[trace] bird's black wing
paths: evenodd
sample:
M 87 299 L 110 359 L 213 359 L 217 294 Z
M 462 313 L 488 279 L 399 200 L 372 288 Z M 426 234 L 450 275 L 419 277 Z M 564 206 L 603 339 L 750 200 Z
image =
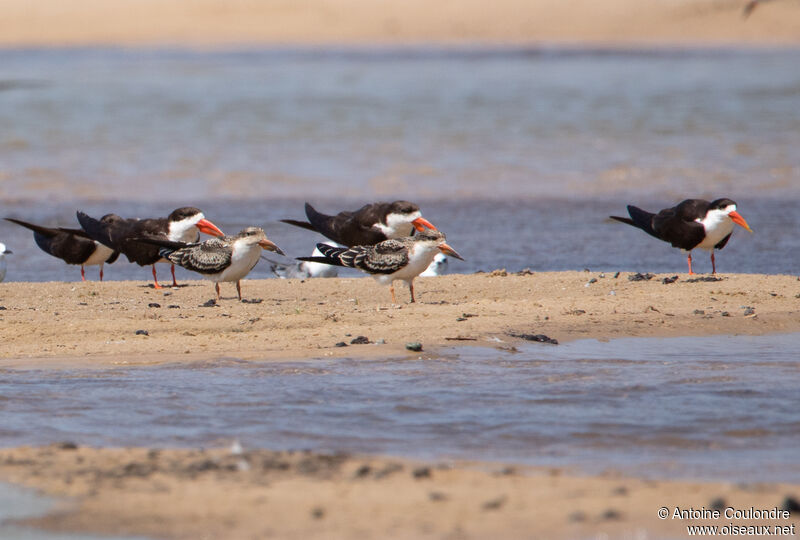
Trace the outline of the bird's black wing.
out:
M 51 238 L 42 237 L 38 232 L 34 233 L 35 239 L 40 248 L 54 256 L 62 259 L 69 264 L 83 264 L 94 252 L 97 248 L 95 241 L 82 237 L 63 232 Z
M 726 235 L 721 241 L 717 243 L 714 247 L 719 250 L 723 248 L 724 248 L 731 236 L 731 234 Z
M 705 236 L 705 229 L 702 224 L 691 219 L 677 207 L 663 210 L 653 217 L 652 221 L 653 225 L 653 229 L 656 233 L 657 237 L 669 243 L 674 247 L 686 250 L 691 250 L 704 240 Z
M 130 226 L 128 222 L 122 218 L 111 227 L 109 223 L 98 220 L 80 211 L 76 211 L 76 216 L 82 228 L 90 238 L 114 250 L 120 250 L 125 239 L 124 233 L 130 230 Z

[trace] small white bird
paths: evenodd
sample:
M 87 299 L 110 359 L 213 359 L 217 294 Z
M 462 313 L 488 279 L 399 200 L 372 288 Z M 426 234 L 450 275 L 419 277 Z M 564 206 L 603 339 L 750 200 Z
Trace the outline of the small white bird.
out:
M 338 272 L 337 267 L 322 263 L 303 261 L 292 264 L 288 264 L 275 261 L 263 255 L 260 257 L 269 262 L 271 271 L 278 277 L 282 279 L 290 279 L 327 278 L 338 276 Z M 321 257 L 324 255 L 315 247 L 312 253 L 312 257 Z M 326 244 L 332 247 L 341 247 L 331 242 L 326 242 Z
M 340 266 L 356 268 L 372 275 L 379 283 L 389 285 L 393 303 L 396 303 L 393 282 L 397 280 L 405 281 L 409 287 L 412 303 L 415 302 L 413 280 L 423 272 L 433 261 L 437 253 L 442 252 L 461 260 L 464 260 L 454 249 L 447 244 L 444 233 L 437 230 L 424 230 L 414 236 L 387 240 L 371 246 L 355 246 L 351 248 L 335 248 L 322 244 L 316 244 L 324 257 L 302 257 L 297 260 L 316 262 Z
M 448 260 L 444 253 L 437 253 L 435 256 L 433 261 L 424 272 L 420 274 L 420 277 L 426 277 L 443 275 L 447 272 L 448 264 Z
M 282 250 L 267 238 L 265 232 L 260 227 L 247 227 L 236 235 L 213 238 L 201 243 L 192 243 L 172 242 L 150 237 L 137 238 L 136 241 L 161 246 L 158 254 L 176 265 L 201 274 L 205 278 L 214 282 L 218 301 L 220 297 L 219 283 L 235 281 L 239 300 L 242 299 L 240 282 L 258 263 L 262 248 L 282 254 Z
M 12 251 L 8 250 L 4 244 L 0 242 L 0 282 L 2 282 L 5 278 L 7 270 L 7 262 L 5 259 L 5 255 L 14 253 Z

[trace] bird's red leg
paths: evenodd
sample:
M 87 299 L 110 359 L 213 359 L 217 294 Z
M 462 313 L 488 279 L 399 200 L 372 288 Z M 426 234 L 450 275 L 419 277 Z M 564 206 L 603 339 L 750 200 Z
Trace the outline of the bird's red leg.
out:
M 152 273 L 154 281 L 154 287 L 155 289 L 159 289 L 163 288 L 158 284 L 156 273 L 156 269 L 155 265 L 152 265 Z
M 85 275 L 85 270 L 83 265 L 81 265 L 81 275 L 82 281 L 86 282 Z
M 216 299 L 218 303 L 220 300 L 220 289 L 218 281 L 215 285 L 216 294 L 217 298 Z
M 392 297 L 392 303 L 395 304 L 396 304 L 396 299 L 395 292 L 393 284 L 390 285 L 390 290 Z
M 173 282 L 173 287 L 178 287 L 175 276 L 175 266 L 173 263 L 171 266 L 171 271 Z
M 241 289 L 240 280 L 237 280 L 236 285 L 238 296 L 238 297 L 241 302 L 242 298 Z
M 712 271 L 712 275 L 716 275 L 715 260 L 715 256 L 713 250 L 711 253 Z
M 103 269 L 103 265 L 101 263 L 100 267 L 99 276 L 101 282 L 103 281 L 104 273 Z
M 410 293 L 411 299 L 411 303 L 415 303 L 414 289 L 413 282 L 409 284 Z
M 689 252 L 687 259 L 688 263 L 689 273 L 691 275 L 693 274 L 692 267 L 692 259 L 691 252 Z

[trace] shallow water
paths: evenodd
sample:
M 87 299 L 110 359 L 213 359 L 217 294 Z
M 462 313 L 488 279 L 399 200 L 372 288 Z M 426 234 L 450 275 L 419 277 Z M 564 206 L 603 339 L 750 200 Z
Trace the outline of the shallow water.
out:
M 656 193 L 667 198 L 720 193 L 733 197 L 800 195 L 800 167 L 796 150 L 800 144 L 800 51 L 692 50 L 613 51 L 547 48 L 354 48 L 350 49 L 278 49 L 213 52 L 96 49 L 0 51 L 3 84 L 0 88 L 0 174 L 4 199 L 51 197 L 156 201 L 223 198 L 265 199 L 303 196 L 370 199 L 389 196 L 415 199 L 470 198 L 503 199 Z
M 16 520 L 44 515 L 52 509 L 56 503 L 54 499 L 40 495 L 31 490 L 8 484 L 0 483 L 0 538 L 9 540 L 136 540 L 142 537 L 115 537 L 81 534 L 72 534 L 46 531 L 6 524 L 7 520 Z
M 595 473 L 610 467 L 651 477 L 695 477 L 750 481 L 800 481 L 797 449 L 800 445 L 800 399 L 796 390 L 800 381 L 800 334 L 772 336 L 613 340 L 607 343 L 585 340 L 559 345 L 531 345 L 516 353 L 477 348 L 453 348 L 432 359 L 336 360 L 266 363 L 228 359 L 190 364 L 74 370 L 0 370 L 1 445 L 42 444 L 66 440 L 88 445 L 199 446 L 229 445 L 235 438 L 245 447 L 371 452 L 432 459 L 449 457 L 577 467 Z

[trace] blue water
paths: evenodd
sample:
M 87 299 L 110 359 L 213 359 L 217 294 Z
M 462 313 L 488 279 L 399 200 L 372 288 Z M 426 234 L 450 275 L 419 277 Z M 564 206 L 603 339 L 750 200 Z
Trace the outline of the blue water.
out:
M 0 446 L 43 444 L 66 440 L 86 445 L 184 447 L 229 445 L 235 438 L 246 448 L 303 449 L 380 453 L 431 459 L 450 457 L 576 467 L 595 473 L 611 468 L 651 477 L 694 477 L 749 481 L 800 481 L 797 449 L 800 445 L 800 361 L 795 353 L 800 346 L 800 334 L 755 337 L 731 336 L 700 338 L 585 340 L 555 346 L 538 344 L 514 353 L 482 348 L 455 348 L 426 359 L 339 360 L 323 359 L 300 362 L 247 362 L 234 359 L 140 367 L 97 369 L 32 370 L 0 369 Z
M 276 223 L 281 217 L 301 218 L 305 199 L 331 214 L 376 200 L 404 198 L 420 202 L 426 216 L 448 234 L 448 240 L 468 261 L 451 264 L 451 272 L 506 269 L 680 272 L 687 268 L 681 253 L 627 226 L 605 222 L 609 214 L 624 214 L 628 202 L 656 211 L 688 197 L 732 197 L 756 234 L 738 230 L 718 259 L 721 272 L 797 273 L 800 213 L 800 51 L 688 50 L 614 51 L 547 48 L 516 49 L 355 48 L 246 50 L 225 52 L 96 49 L 0 51 L 0 214 L 52 225 L 75 226 L 76 208 L 97 216 L 110 212 L 133 217 L 164 216 L 177 206 L 196 205 L 227 232 L 258 224 L 291 256 L 308 255 L 320 237 Z M 0 221 L 0 239 L 14 251 L 6 280 L 75 280 L 79 272 L 40 252 L 25 229 Z M 123 262 L 107 269 L 108 279 L 149 279 L 149 271 Z M 696 269 L 709 270 L 708 256 L 698 252 Z M 270 277 L 268 265 L 259 265 L 252 277 Z

